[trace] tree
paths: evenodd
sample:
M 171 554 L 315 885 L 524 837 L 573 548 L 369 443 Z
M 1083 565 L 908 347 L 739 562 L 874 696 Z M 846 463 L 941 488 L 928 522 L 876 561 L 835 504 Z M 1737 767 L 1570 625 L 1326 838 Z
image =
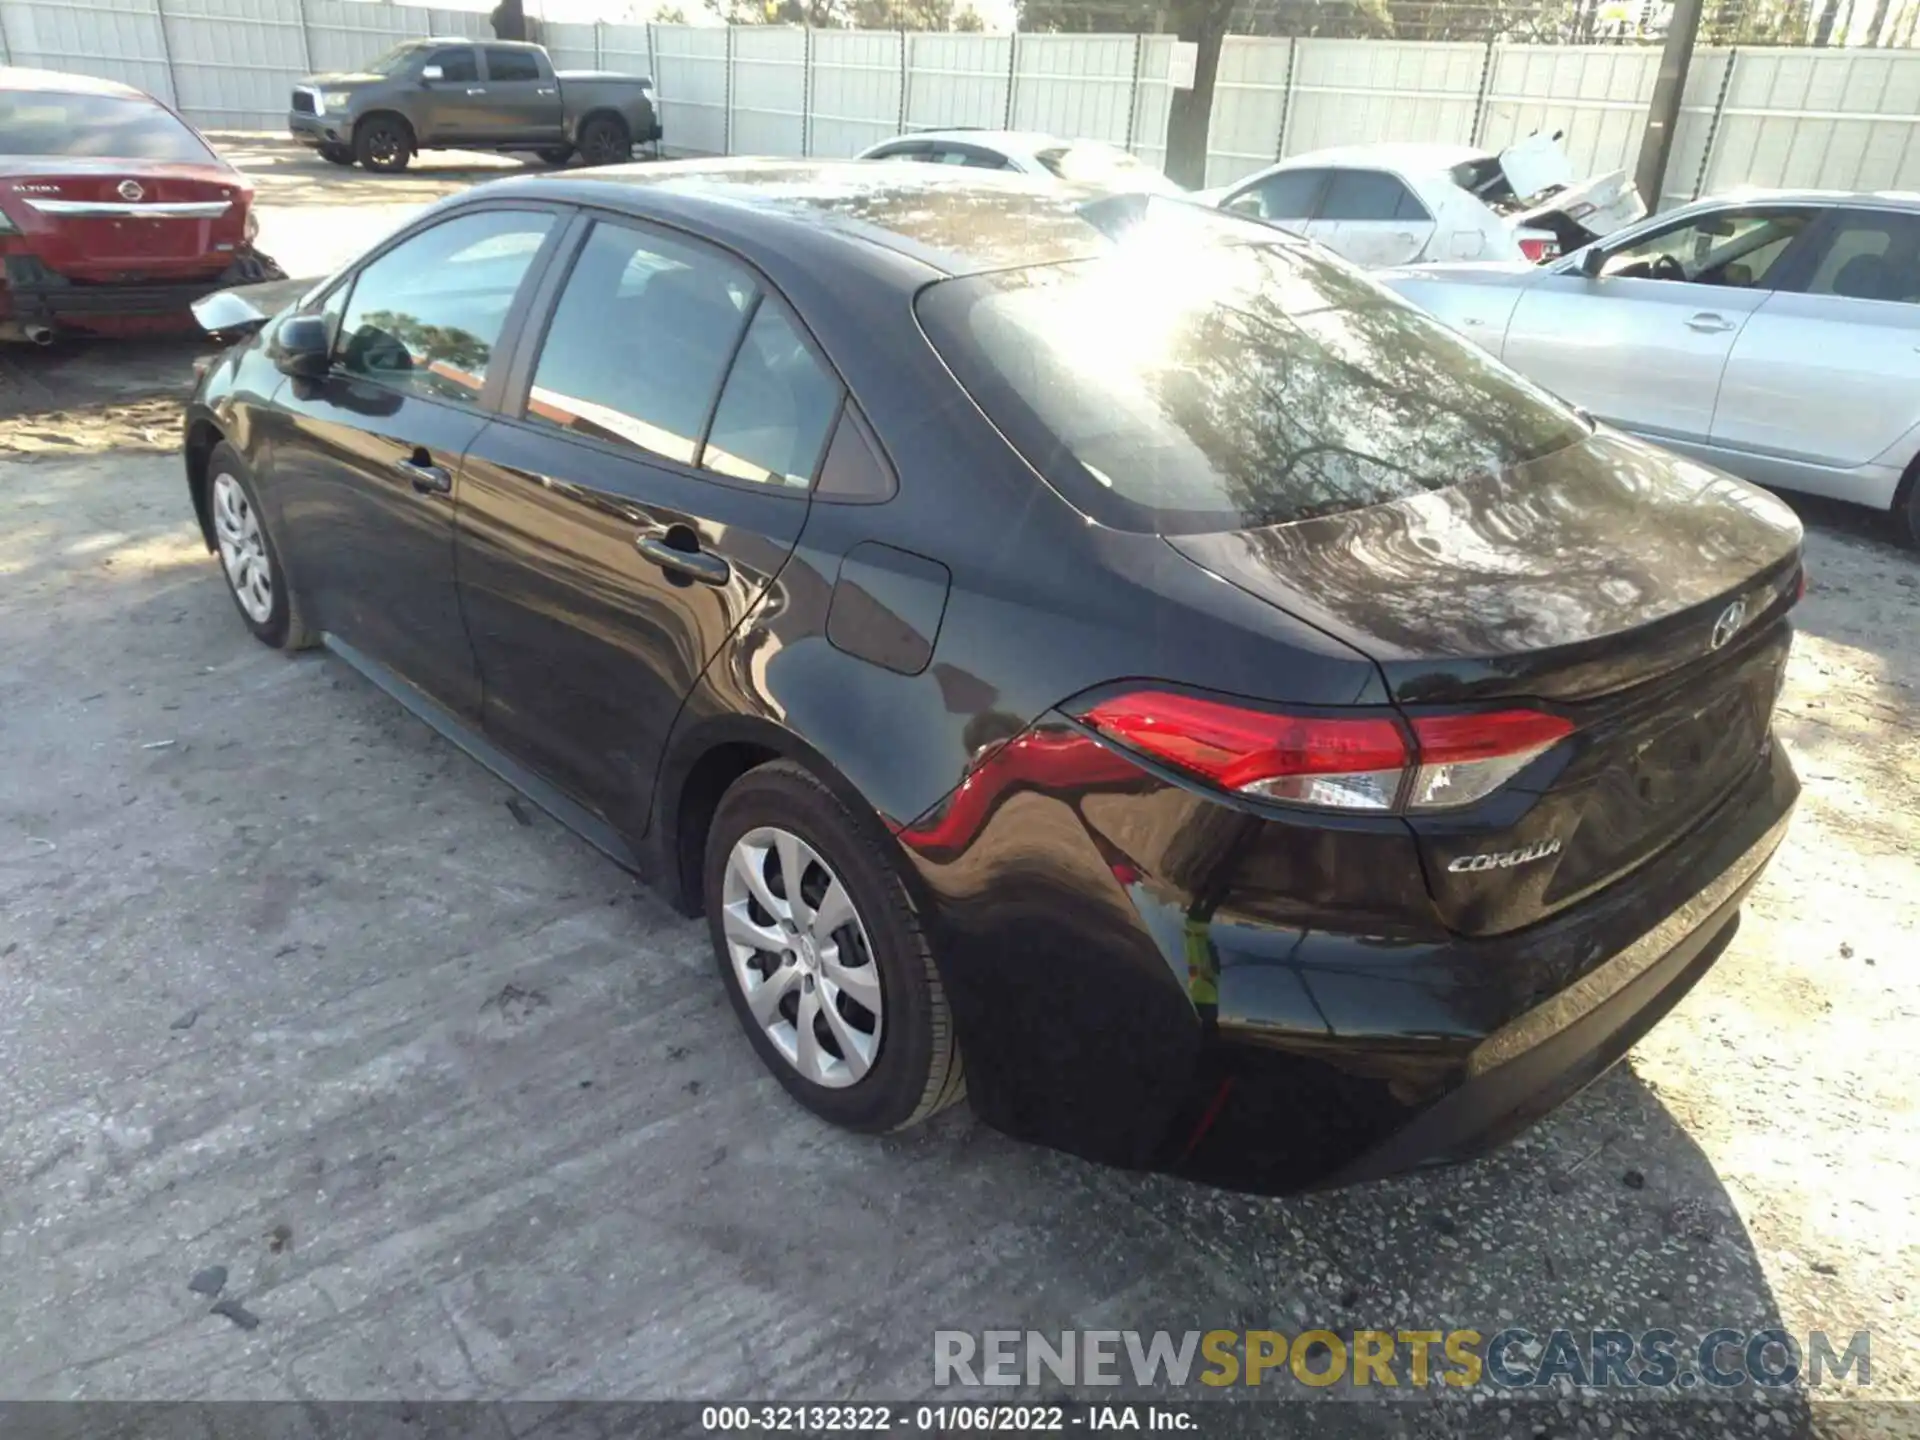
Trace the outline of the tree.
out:
M 490 22 L 496 37 L 503 40 L 523 41 L 528 38 L 523 0 L 500 0 L 490 15 Z
M 677 3 L 659 6 L 654 12 L 652 18 L 657 23 L 669 25 L 684 25 L 688 23 L 683 6 Z

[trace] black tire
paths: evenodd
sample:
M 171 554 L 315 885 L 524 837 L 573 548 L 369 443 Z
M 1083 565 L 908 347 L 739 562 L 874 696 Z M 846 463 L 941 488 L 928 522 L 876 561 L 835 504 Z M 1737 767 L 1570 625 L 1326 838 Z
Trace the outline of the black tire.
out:
M 291 653 L 312 647 L 319 638 L 310 628 L 259 505 L 254 481 L 240 454 L 224 441 L 215 446 L 208 459 L 205 477 L 208 514 L 216 536 L 216 553 L 227 589 L 244 623 L 257 639 L 270 647 Z M 243 597 L 221 542 L 223 519 L 220 509 L 223 476 L 235 482 L 254 518 L 270 579 L 271 604 L 263 616 L 252 613 Z
M 355 161 L 355 153 L 351 146 L 327 144 L 319 147 L 318 152 L 321 159 L 333 165 L 351 167 Z
M 542 162 L 552 166 L 566 166 L 574 156 L 574 149 L 570 146 L 541 148 L 536 154 Z
M 1894 533 L 1899 542 L 1911 549 L 1920 550 L 1920 458 L 1911 464 L 1898 489 L 1891 511 Z
M 632 143 L 630 131 L 624 120 L 617 116 L 602 114 L 589 118 L 579 130 L 577 148 L 584 164 L 594 166 L 626 163 L 631 160 Z
M 414 153 L 414 137 L 405 122 L 397 117 L 378 115 L 363 120 L 355 130 L 354 157 L 363 168 L 376 173 L 399 173 L 407 168 Z
M 703 891 L 716 963 L 740 1023 L 761 1059 L 796 1100 L 821 1118 L 858 1132 L 884 1133 L 916 1125 L 965 1096 L 964 1069 L 949 1007 L 933 958 L 900 878 L 871 822 L 865 824 L 811 773 L 790 761 L 773 761 L 746 773 L 723 796 L 708 833 L 703 869 Z M 865 934 L 884 1013 L 877 1052 L 863 1077 L 836 1088 L 804 1076 L 754 1017 L 731 955 L 723 912 L 727 868 L 737 842 L 762 827 L 777 827 L 802 839 L 846 889 Z M 831 1033 L 822 1018 L 818 1033 L 831 1045 Z M 838 931 L 844 953 L 848 931 Z

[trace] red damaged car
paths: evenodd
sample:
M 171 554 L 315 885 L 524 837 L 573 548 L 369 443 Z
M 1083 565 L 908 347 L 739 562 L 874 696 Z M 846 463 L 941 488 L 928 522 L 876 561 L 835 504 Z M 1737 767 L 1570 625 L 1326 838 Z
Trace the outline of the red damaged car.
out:
M 161 102 L 129 86 L 80 76 L 0 67 L 0 339 L 46 344 L 65 334 L 122 335 L 194 329 L 189 304 L 211 291 L 239 283 L 284 278 L 276 265 L 251 247 L 257 226 L 251 185 L 186 122 Z

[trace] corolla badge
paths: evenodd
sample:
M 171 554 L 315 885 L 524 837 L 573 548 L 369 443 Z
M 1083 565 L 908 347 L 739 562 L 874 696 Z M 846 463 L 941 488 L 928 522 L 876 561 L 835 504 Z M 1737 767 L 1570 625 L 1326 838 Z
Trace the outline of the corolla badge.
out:
M 1450 862 L 1447 868 L 1450 873 L 1468 873 L 1515 867 L 1531 863 L 1558 853 L 1562 847 L 1559 838 L 1550 838 L 1519 849 L 1502 852 L 1491 852 L 1460 857 Z
M 1720 650 L 1742 627 L 1746 621 L 1747 608 L 1744 600 L 1735 600 L 1726 607 L 1717 618 L 1710 636 L 1709 650 Z
M 137 202 L 143 199 L 145 195 L 144 187 L 133 179 L 122 180 L 117 188 L 118 193 L 122 199 L 131 202 Z

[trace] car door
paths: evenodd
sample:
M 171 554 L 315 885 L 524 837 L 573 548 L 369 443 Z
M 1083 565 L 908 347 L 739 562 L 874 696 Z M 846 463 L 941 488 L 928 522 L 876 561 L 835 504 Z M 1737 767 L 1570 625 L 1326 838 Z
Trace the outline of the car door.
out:
M 1748 320 L 1731 352 L 1715 411 L 1712 436 L 1716 445 L 1807 461 L 1823 467 L 1850 468 L 1876 460 L 1920 422 L 1920 213 L 1843 207 L 1831 212 L 1812 238 L 1804 261 Z
M 475 123 L 484 116 L 486 88 L 481 79 L 476 50 L 471 46 L 448 46 L 429 52 L 422 64 L 423 95 L 412 110 L 421 144 L 454 144 L 475 138 Z M 438 69 L 437 77 L 427 73 Z
M 539 351 L 516 363 L 515 398 L 473 444 L 464 476 L 458 551 L 461 597 L 485 686 L 485 722 L 491 738 L 629 835 L 644 829 L 658 761 L 679 706 L 711 658 L 771 583 L 799 538 L 808 511 L 811 481 L 842 402 L 841 387 L 787 308 L 742 261 L 697 241 L 622 219 L 593 218 L 556 297 Z
M 1294 234 L 1305 235 L 1316 212 L 1328 178 L 1328 171 L 1313 169 L 1293 169 L 1273 172 L 1251 182 L 1230 194 L 1220 208 L 1262 220 Z
M 1383 171 L 1343 169 L 1334 171 L 1315 218 L 1307 227 L 1308 235 L 1355 264 L 1370 268 L 1411 263 L 1423 254 L 1436 231 L 1433 217 L 1400 177 Z
M 1722 374 L 1743 326 L 1770 294 L 1775 268 L 1789 259 L 1814 215 L 1807 207 L 1729 204 L 1637 232 L 1618 245 L 1601 244 L 1602 273 L 1589 278 L 1578 266 L 1585 252 L 1530 283 L 1513 312 L 1501 354 L 1505 361 L 1540 384 L 1607 421 L 1647 435 L 1706 443 L 1710 433 Z
M 338 314 L 331 367 L 323 379 L 289 379 L 277 395 L 270 460 L 280 532 L 296 544 L 287 560 L 320 626 L 461 715 L 478 717 L 478 678 L 454 587 L 454 513 L 461 496 L 461 458 L 487 423 L 499 377 L 492 355 L 509 333 L 527 284 L 560 226 L 554 208 L 502 205 L 464 211 L 407 234 L 360 267 L 325 297 L 330 314 Z
M 505 141 L 560 143 L 564 137 L 563 111 L 558 85 L 535 51 L 519 47 L 483 46 L 480 51 L 484 67 L 485 104 L 474 124 L 482 138 Z

